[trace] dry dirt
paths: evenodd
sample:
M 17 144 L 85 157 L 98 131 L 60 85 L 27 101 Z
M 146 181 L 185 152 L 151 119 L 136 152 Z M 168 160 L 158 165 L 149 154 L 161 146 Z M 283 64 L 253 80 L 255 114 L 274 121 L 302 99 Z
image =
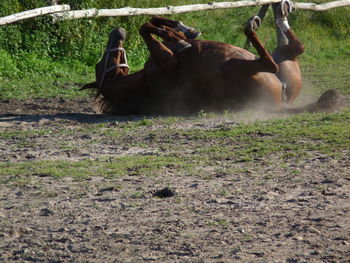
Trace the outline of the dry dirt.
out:
M 145 176 L 132 171 L 122 176 L 108 178 L 102 175 L 76 180 L 68 176 L 58 179 L 46 174 L 28 174 L 31 178 L 31 184 L 5 183 L 0 185 L 0 262 L 201 262 L 350 262 L 350 189 L 349 156 L 334 158 L 317 155 L 297 163 L 276 164 L 262 160 L 250 163 L 235 163 L 228 159 L 218 165 L 228 165 L 237 172 L 226 173 L 207 167 L 208 176 L 198 176 L 195 171 L 188 175 L 178 174 L 176 167 L 170 167 L 164 176 Z M 137 138 L 131 135 L 123 141 L 112 141 L 100 134 L 56 134 L 51 136 L 33 136 L 31 146 L 25 147 L 16 146 L 16 138 L 0 141 L 0 157 L 3 162 L 13 163 L 46 160 L 69 160 L 76 161 L 103 156 L 134 155 L 138 156 L 166 153 L 170 149 L 162 149 L 161 142 L 156 140 L 152 148 L 128 147 L 128 140 L 151 140 L 152 132 L 145 130 L 149 127 L 142 126 L 145 135 Z M 97 123 L 108 123 L 112 126 L 120 123 L 138 120 L 143 117 L 131 116 L 123 118 L 95 115 L 88 100 L 34 99 L 25 101 L 9 100 L 0 101 L 0 131 L 36 130 L 46 126 L 55 131 L 63 126 L 75 130 Z M 209 130 L 221 125 L 232 126 L 238 122 L 222 118 L 206 122 L 190 119 L 177 125 L 184 129 L 195 128 Z M 190 150 L 195 142 L 181 137 L 172 139 L 174 144 Z M 56 144 L 70 140 L 78 148 L 62 150 Z

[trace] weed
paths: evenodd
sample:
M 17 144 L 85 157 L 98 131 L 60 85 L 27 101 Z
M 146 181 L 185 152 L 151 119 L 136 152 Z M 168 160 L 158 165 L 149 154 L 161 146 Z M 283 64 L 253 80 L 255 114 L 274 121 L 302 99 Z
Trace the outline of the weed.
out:
M 135 192 L 131 194 L 131 198 L 135 198 L 134 199 L 138 198 L 142 198 L 143 197 L 143 193 L 138 191 Z
M 220 191 L 219 194 L 221 197 L 224 197 L 228 195 L 229 193 L 229 191 L 228 191 L 224 189 Z

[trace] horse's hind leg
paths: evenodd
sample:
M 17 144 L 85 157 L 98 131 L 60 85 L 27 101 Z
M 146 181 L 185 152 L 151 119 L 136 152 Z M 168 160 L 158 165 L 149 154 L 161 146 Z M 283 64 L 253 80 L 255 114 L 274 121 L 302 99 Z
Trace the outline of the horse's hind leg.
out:
M 229 82 L 238 82 L 240 87 L 235 90 L 237 96 L 240 96 L 242 100 L 254 101 L 255 99 L 266 102 L 272 108 L 279 108 L 281 105 L 281 97 L 282 87 L 280 81 L 272 74 L 257 74 L 262 72 L 275 73 L 278 71 L 278 66 L 259 40 L 255 31 L 255 30 L 260 23 L 260 18 L 256 16 L 248 20 L 244 32 L 248 39 L 256 49 L 260 57 L 254 60 L 254 56 L 250 56 L 239 58 L 232 58 L 220 64 L 220 71 L 225 79 Z
M 262 6 L 259 11 L 257 15 L 260 19 L 260 24 L 257 25 L 257 28 L 261 26 L 262 23 L 264 18 L 265 18 L 266 13 L 269 7 L 269 4 L 265 4 L 267 5 L 262 5 Z M 245 44 L 245 48 L 248 49 L 250 48 L 251 44 L 251 43 L 247 37 L 247 39 Z
M 246 75 L 251 75 L 255 74 L 259 72 L 263 72 L 276 73 L 279 69 L 277 64 L 274 61 L 271 55 L 267 51 L 259 40 L 255 31 L 261 23 L 259 16 L 255 16 L 248 20 L 244 32 L 248 39 L 256 49 L 260 57 L 257 59 L 243 59 L 245 58 L 240 59 L 234 58 L 224 62 L 220 66 L 221 71 L 225 74 L 230 74 L 230 72 L 242 72 Z
M 291 9 L 287 10 L 288 9 L 287 5 L 291 3 L 290 2 L 282 1 L 283 2 L 272 4 L 272 6 L 273 12 L 276 23 L 277 44 L 278 48 L 280 46 L 287 45 L 288 43 L 288 39 L 284 32 L 277 23 L 277 19 L 281 19 L 281 14 L 282 10 L 284 14 L 286 12 L 290 13 L 291 11 Z
M 291 9 L 291 3 L 287 0 L 285 0 L 280 3 L 273 5 L 273 9 L 276 21 L 277 41 L 278 44 L 277 47 L 272 54 L 273 57 L 280 69 L 276 75 L 284 85 L 284 97 L 285 101 L 289 104 L 293 103 L 299 94 L 301 90 L 302 86 L 302 82 L 300 66 L 297 57 L 304 52 L 304 46 L 301 42 L 295 35 L 289 26 L 287 17 Z
M 250 19 L 247 22 L 244 32 L 247 37 L 257 51 L 260 57 L 260 58 L 256 60 L 256 72 L 268 72 L 275 73 L 278 71 L 278 67 L 269 53 L 262 44 L 258 38 L 256 33 L 255 31 L 260 24 L 261 24 L 261 19 L 257 16 L 255 16 Z
M 292 60 L 304 52 L 304 46 L 301 42 L 296 36 L 290 28 L 288 21 L 288 15 L 291 11 L 291 3 L 287 0 L 283 0 L 282 2 L 277 4 L 273 4 L 273 10 L 275 18 L 276 23 L 277 41 L 277 47 L 274 52 L 279 52 L 282 58 Z M 278 58 L 275 59 L 279 60 Z

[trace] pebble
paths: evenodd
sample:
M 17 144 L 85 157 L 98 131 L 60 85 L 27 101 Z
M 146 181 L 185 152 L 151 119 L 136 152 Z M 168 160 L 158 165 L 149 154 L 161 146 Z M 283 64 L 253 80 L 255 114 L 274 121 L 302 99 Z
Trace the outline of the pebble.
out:
M 304 240 L 302 236 L 297 236 L 292 239 L 294 239 L 300 241 Z

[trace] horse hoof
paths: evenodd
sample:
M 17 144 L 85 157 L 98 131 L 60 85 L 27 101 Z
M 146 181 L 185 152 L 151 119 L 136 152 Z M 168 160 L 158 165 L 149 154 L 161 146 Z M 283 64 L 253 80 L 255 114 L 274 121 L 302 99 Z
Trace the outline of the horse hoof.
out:
M 189 48 L 193 46 L 192 45 L 184 40 L 181 40 L 178 42 L 177 43 L 172 50 L 175 53 L 179 53 L 184 50 Z
M 186 37 L 186 38 L 191 39 L 195 39 L 201 35 L 201 32 L 193 28 L 191 28 L 191 29 L 185 32 L 184 33 Z
M 288 0 L 282 0 L 282 2 L 280 4 L 280 10 L 282 17 L 288 17 L 289 13 L 293 12 L 292 11 L 292 5 L 290 1 Z
M 261 18 L 258 16 L 254 16 L 248 20 L 246 26 L 246 30 L 250 31 L 252 31 L 250 32 L 255 31 L 259 28 L 262 23 Z
M 183 32 L 185 34 L 186 38 L 190 39 L 194 39 L 201 35 L 201 32 L 192 27 L 186 26 L 183 22 L 179 21 L 178 24 L 179 25 L 175 28 L 174 29 L 178 31 Z

